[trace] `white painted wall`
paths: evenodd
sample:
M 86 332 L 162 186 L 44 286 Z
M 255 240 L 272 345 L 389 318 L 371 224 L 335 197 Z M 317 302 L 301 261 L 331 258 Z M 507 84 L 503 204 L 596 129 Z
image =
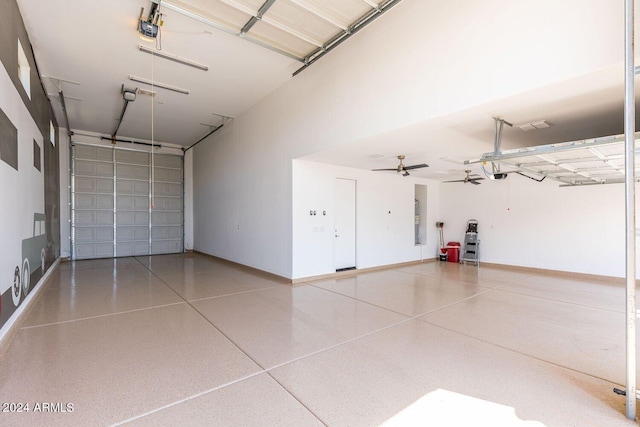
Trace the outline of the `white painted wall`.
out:
M 437 249 L 437 236 L 435 226 L 438 209 L 439 183 L 435 181 L 335 166 L 298 160 L 293 160 L 293 279 L 334 273 L 334 185 L 337 177 L 356 180 L 356 265 L 358 269 L 419 260 L 423 258 L 435 258 Z M 426 185 L 429 191 L 426 216 L 427 238 L 424 247 L 414 245 L 414 204 L 416 183 Z M 312 210 L 317 212 L 316 216 L 309 215 Z
M 483 185 L 475 186 L 460 184 L 442 184 L 440 206 L 441 217 L 445 224 L 445 236 L 446 240 L 463 242 L 467 219 L 479 220 L 480 262 L 485 262 L 618 277 L 625 276 L 624 203 L 624 184 L 562 188 L 554 181 L 537 182 L 515 175 L 510 175 L 506 181 L 483 181 Z
M 314 267 L 294 254 L 293 211 L 292 190 L 300 185 L 293 180 L 291 160 L 322 150 L 361 140 L 368 137 L 602 69 L 622 61 L 622 49 L 611 48 L 623 44 L 621 27 L 622 5 L 608 0 L 523 1 L 489 0 L 483 2 L 404 0 L 390 12 L 228 124 L 194 149 L 194 249 L 287 277 L 293 277 L 327 270 L 326 260 Z M 397 259 L 390 249 L 387 254 L 373 253 L 362 265 L 390 263 Z M 376 216 L 384 203 L 371 199 L 373 219 L 370 225 L 377 228 L 384 219 Z M 295 244 L 295 252 L 308 252 L 301 244 L 316 244 L 317 237 L 307 237 Z M 376 243 L 385 236 L 376 234 L 362 244 Z M 314 193 L 317 184 L 309 182 L 306 191 Z M 609 27 L 613 31 L 593 31 Z
M 277 110 L 266 104 L 266 110 L 252 109 L 223 128 L 194 148 L 194 249 L 199 251 L 247 265 L 285 277 L 291 277 L 291 159 L 287 148 L 283 148 L 284 143 L 290 146 L 295 142 L 284 136 L 288 130 Z M 274 127 L 272 121 L 280 121 L 284 127 Z

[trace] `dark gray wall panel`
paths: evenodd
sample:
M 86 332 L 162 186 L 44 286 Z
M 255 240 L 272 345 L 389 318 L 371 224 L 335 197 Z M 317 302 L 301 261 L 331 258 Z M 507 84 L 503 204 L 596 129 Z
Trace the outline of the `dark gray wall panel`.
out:
M 17 129 L 6 115 L 0 107 L 0 160 L 1 160 L 17 170 L 18 168 L 18 136 Z

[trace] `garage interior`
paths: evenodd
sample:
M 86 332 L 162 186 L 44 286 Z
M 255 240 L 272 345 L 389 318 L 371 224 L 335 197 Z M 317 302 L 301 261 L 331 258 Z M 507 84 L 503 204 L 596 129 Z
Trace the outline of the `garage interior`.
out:
M 635 246 L 635 67 L 629 63 L 632 1 L 537 1 L 443 2 L 410 0 L 229 0 L 113 1 L 102 7 L 80 1 L 1 0 L 0 167 L 3 235 L 0 322 L 1 425 L 270 425 L 636 425 Z M 464 243 L 469 221 L 478 223 L 478 262 L 453 262 L 450 242 Z

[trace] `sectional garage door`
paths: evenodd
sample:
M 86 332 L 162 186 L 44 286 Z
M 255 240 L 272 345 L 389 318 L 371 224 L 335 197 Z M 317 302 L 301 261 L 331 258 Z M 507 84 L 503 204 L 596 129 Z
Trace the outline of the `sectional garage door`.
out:
M 177 155 L 154 154 L 153 159 L 150 152 L 74 143 L 72 147 L 72 186 L 71 190 L 72 248 L 72 259 L 106 258 L 155 254 L 178 253 L 183 251 L 183 158 Z

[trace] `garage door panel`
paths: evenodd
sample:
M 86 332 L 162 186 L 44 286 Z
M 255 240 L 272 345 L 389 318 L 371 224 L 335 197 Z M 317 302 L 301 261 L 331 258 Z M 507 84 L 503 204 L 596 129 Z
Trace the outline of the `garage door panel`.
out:
M 107 193 L 112 194 L 113 192 L 113 178 L 102 178 L 80 177 L 75 177 L 75 191 L 78 192 Z
M 146 242 L 148 247 L 149 233 L 149 226 L 121 226 L 117 228 L 117 242 L 136 241 L 142 241 Z
M 182 179 L 182 172 L 181 170 L 156 167 L 155 170 L 155 180 L 160 181 L 180 183 Z
M 75 229 L 75 236 L 76 242 L 82 243 L 91 242 L 102 242 L 113 243 L 113 227 L 80 227 Z
M 76 244 L 75 249 L 76 257 L 80 259 L 103 258 L 108 258 L 113 257 L 113 242 L 107 243 Z
M 152 242 L 152 247 L 151 254 L 161 254 L 181 252 L 181 241 L 175 240 L 177 241 L 156 241 Z
M 118 179 L 116 185 L 118 195 L 119 194 L 126 194 L 149 195 L 149 185 L 148 181 L 140 181 L 124 180 Z
M 76 194 L 75 200 L 76 208 L 79 209 L 108 209 L 113 210 L 113 196 L 105 194 Z
M 83 160 L 76 160 L 74 167 L 74 174 L 82 176 L 107 177 L 113 177 L 113 164 L 100 162 L 96 162 Z
M 182 163 L 183 159 L 181 157 L 173 155 L 155 155 L 154 160 L 155 166 L 162 167 L 166 167 L 178 169 L 182 170 Z
M 113 226 L 113 211 L 76 211 L 75 216 L 75 224 L 78 226 Z
M 149 221 L 149 216 L 148 212 L 118 212 L 116 216 L 117 220 L 117 225 L 120 226 L 133 225 L 140 226 L 144 226 L 148 227 Z
M 160 197 L 156 196 L 154 199 L 154 210 L 159 211 L 182 211 L 182 198 L 174 198 Z
M 154 155 L 153 189 L 151 185 L 151 158 L 149 153 L 114 147 L 85 146 L 74 142 L 72 156 L 72 219 L 73 259 L 79 259 L 183 252 L 183 157 L 175 155 Z M 154 192 L 154 209 L 150 214 L 151 190 Z
M 147 195 L 143 196 L 131 196 L 121 195 L 117 197 L 117 202 L 116 207 L 118 211 L 124 210 L 125 211 L 132 211 L 130 210 L 140 211 L 149 210 L 149 198 Z
M 115 150 L 115 158 L 117 163 L 125 163 L 143 165 L 148 166 L 150 157 L 148 153 L 134 151 L 124 150 Z
M 118 164 L 116 172 L 118 178 L 133 179 L 148 181 L 150 175 L 148 166 L 136 165 L 122 164 Z
M 152 239 L 161 240 L 165 240 L 169 239 L 174 240 L 180 240 L 182 237 L 182 227 L 171 227 L 153 226 L 151 233 Z
M 166 212 L 152 211 L 151 222 L 152 226 L 181 225 L 182 223 L 182 212 Z
M 148 242 L 119 242 L 117 245 L 117 256 L 132 256 L 149 255 L 149 246 Z
M 179 183 L 155 183 L 155 196 L 169 196 L 182 197 L 182 185 Z
M 112 162 L 113 158 L 113 152 L 111 148 L 100 147 L 84 145 L 74 145 L 74 155 L 76 159 L 100 160 Z

